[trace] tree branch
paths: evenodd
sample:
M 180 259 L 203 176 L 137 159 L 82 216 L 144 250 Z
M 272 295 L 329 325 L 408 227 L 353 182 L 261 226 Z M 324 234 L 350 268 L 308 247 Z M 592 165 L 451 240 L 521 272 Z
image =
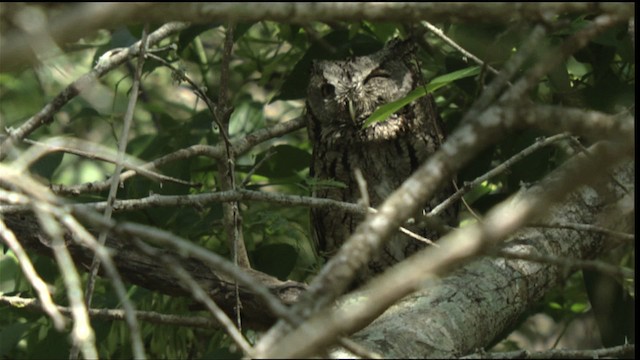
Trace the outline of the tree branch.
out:
M 526 191 L 515 200 L 509 200 L 490 212 L 484 223 L 463 228 L 438 240 L 439 248 L 428 248 L 401 263 L 374 280 L 364 291 L 341 298 L 338 308 L 323 311 L 283 339 L 289 346 L 275 346 L 265 355 L 276 357 L 308 357 L 313 351 L 330 345 L 335 334 L 347 334 L 365 325 L 401 297 L 414 291 L 419 290 L 403 299 L 353 338 L 388 357 L 458 357 L 485 346 L 516 323 L 522 312 L 538 301 L 568 273 L 560 266 L 526 261 L 485 258 L 479 259 L 450 275 L 443 277 L 460 263 L 474 258 L 537 215 L 568 221 L 591 223 L 597 219 L 603 203 L 610 204 L 626 194 L 610 180 L 605 187 L 600 184 L 585 188 L 570 196 L 568 201 L 559 203 L 568 186 L 574 188 L 584 166 L 600 168 L 606 164 L 613 166 L 620 153 L 601 150 L 595 163 L 583 155 L 571 160 L 538 185 Z M 504 250 L 513 253 L 541 253 L 559 257 L 592 258 L 605 249 L 601 236 L 592 232 L 586 236 L 569 230 L 529 228 L 516 233 L 507 240 Z M 626 162 L 615 175 L 626 184 L 633 184 L 633 162 Z M 300 337 L 305 339 L 303 346 L 295 346 Z M 608 180 L 606 174 L 601 174 L 600 179 Z M 343 352 L 333 356 L 346 357 Z M 593 184 L 598 179 L 589 179 Z
M 170 325 L 190 327 L 195 328 L 214 329 L 221 328 L 218 322 L 209 317 L 197 316 L 184 316 L 147 311 L 135 311 L 135 317 L 139 320 L 161 325 Z M 13 296 L 8 296 L 0 295 L 0 303 L 8 305 L 17 308 L 23 308 L 30 311 L 44 312 L 43 305 L 35 299 L 30 299 Z M 121 309 L 98 309 L 92 308 L 88 310 L 90 317 L 97 319 L 123 321 L 125 320 L 125 311 Z M 71 311 L 69 307 L 60 306 L 56 306 L 56 310 L 65 315 L 69 315 Z
M 445 6 L 436 3 L 285 3 L 172 3 L 154 4 L 120 3 L 109 6 L 102 4 L 91 4 L 80 6 L 69 7 L 66 15 L 55 19 L 43 30 L 56 41 L 61 43 L 73 41 L 98 29 L 145 22 L 160 23 L 171 21 L 186 21 L 196 23 L 254 22 L 268 20 L 291 23 L 350 21 L 360 21 L 364 19 L 371 21 L 392 21 L 415 22 L 423 20 L 432 21 L 502 23 L 526 20 L 554 24 L 557 20 L 558 15 L 576 13 L 614 14 L 628 19 L 634 15 L 633 4 L 593 3 L 449 3 Z M 28 36 L 16 31 L 0 37 L 0 46 L 3 50 L 0 54 L 0 71 L 12 70 L 25 63 L 32 64 L 36 61 L 30 49 Z
M 116 49 L 102 56 L 99 61 L 93 69 L 69 85 L 60 93 L 50 101 L 47 105 L 18 128 L 10 131 L 9 137 L 5 139 L 0 146 L 0 160 L 4 159 L 15 142 L 24 138 L 41 126 L 50 123 L 53 119 L 53 115 L 84 89 L 91 87 L 95 82 L 98 79 L 125 62 L 131 57 L 137 55 L 140 47 L 140 40 L 129 47 L 124 49 Z M 164 25 L 152 33 L 148 37 L 148 46 L 155 45 L 161 40 L 186 28 L 189 25 L 181 23 L 170 23 Z M 9 52 L 4 46 L 15 43 L 10 41 L 5 44 L 4 42 L 0 43 L 3 50 L 0 54 L 0 64 L 4 63 L 3 55 Z

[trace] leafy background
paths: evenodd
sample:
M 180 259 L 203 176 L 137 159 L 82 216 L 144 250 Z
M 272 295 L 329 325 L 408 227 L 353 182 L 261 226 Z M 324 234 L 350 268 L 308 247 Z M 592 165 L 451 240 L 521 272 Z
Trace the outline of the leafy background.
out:
M 230 136 L 239 138 L 253 131 L 297 117 L 302 114 L 309 67 L 313 59 L 336 59 L 373 52 L 393 37 L 408 35 L 401 24 L 361 22 L 302 26 L 265 21 L 236 25 L 230 84 L 234 109 L 230 124 Z M 194 144 L 216 144 L 222 141 L 206 107 L 173 72 L 150 58 L 145 64 L 142 87 L 127 152 L 145 162 Z M 600 36 L 540 83 L 531 96 L 539 103 L 572 105 L 612 113 L 634 107 L 635 59 L 626 27 L 619 26 Z M 0 74 L 0 120 L 2 128 L 16 126 L 36 112 L 78 75 L 87 71 L 106 50 L 130 45 L 141 37 L 141 26 L 128 26 L 91 35 L 75 43 L 62 45 L 63 55 L 49 59 L 48 66 Z M 282 279 L 309 280 L 322 264 L 314 254 L 309 236 L 308 209 L 247 202 L 242 204 L 244 234 L 253 267 Z M 55 115 L 55 122 L 32 133 L 31 140 L 44 140 L 54 136 L 76 137 L 115 149 L 128 97 L 134 65 L 130 63 L 100 79 L 106 96 L 99 105 L 78 97 Z M 248 189 L 308 196 L 313 183 L 309 178 L 310 145 L 305 131 L 298 131 L 257 146 L 236 160 L 236 174 Z M 429 47 L 418 52 L 425 80 L 463 71 L 468 77 L 447 77 L 433 94 L 447 130 L 455 127 L 466 110 L 493 75 L 484 68 L 477 67 L 434 35 L 426 34 Z M 67 358 L 69 349 L 68 333 L 57 333 L 45 316 L 4 306 L 0 308 L 0 358 Z M 218 24 L 192 26 L 172 39 L 178 47 L 159 54 L 204 87 L 211 98 L 217 100 L 224 28 Z M 222 206 L 214 205 L 208 208 L 153 208 L 116 215 L 125 219 L 164 228 L 227 256 L 222 223 Z M 150 358 L 239 357 L 224 332 L 154 325 L 142 322 L 142 334 Z M 525 25 L 437 24 L 460 45 L 497 69 L 516 51 L 531 28 Z M 472 190 L 465 199 L 479 215 L 523 186 L 539 179 L 564 160 L 557 150 L 550 146 L 524 159 L 508 172 Z M 135 199 L 152 193 L 172 195 L 216 191 L 216 168 L 208 159 L 194 158 L 162 166 L 162 174 L 202 184 L 201 188 L 155 182 L 139 176 L 127 182 L 119 192 L 120 199 Z M 41 159 L 29 169 L 45 183 L 68 185 L 107 179 L 115 166 L 68 154 L 52 153 Z M 565 326 L 592 312 L 580 271 L 569 278 L 563 288 L 548 296 L 534 312 Z M 470 181 L 535 142 L 541 133 L 524 131 L 481 153 L 459 175 L 459 182 Z M 101 358 L 131 358 L 128 333 L 125 323 L 92 320 Z M 190 299 L 174 298 L 131 285 L 129 292 L 138 309 L 177 314 L 189 314 Z M 0 293 L 35 297 L 10 250 L 0 255 Z M 497 345 L 504 349 L 535 345 L 557 335 L 544 333 L 539 322 L 526 322 L 520 330 L 521 339 L 513 336 Z M 54 288 L 54 300 L 59 304 L 66 304 L 65 290 L 53 260 L 32 254 L 37 271 Z M 108 281 L 98 280 L 93 308 L 115 308 L 119 305 Z M 556 44 L 591 21 L 586 15 L 567 19 L 572 25 L 547 35 L 546 45 Z M 74 201 L 105 200 L 105 192 L 78 196 Z M 633 248 L 628 246 L 621 265 L 633 267 Z M 475 221 L 466 210 L 460 216 L 460 225 Z M 580 341 L 598 342 L 596 336 Z

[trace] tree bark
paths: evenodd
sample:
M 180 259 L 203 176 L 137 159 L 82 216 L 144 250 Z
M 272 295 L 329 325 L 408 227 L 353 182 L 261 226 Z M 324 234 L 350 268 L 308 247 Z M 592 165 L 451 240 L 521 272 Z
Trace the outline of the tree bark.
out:
M 121 275 L 125 281 L 155 291 L 172 296 L 192 296 L 167 266 L 157 258 L 146 254 L 133 244 L 131 240 L 121 236 L 109 235 L 106 244 Z M 175 261 L 187 271 L 225 312 L 230 315 L 235 313 L 235 285 L 228 277 L 194 258 L 181 258 L 175 257 Z M 32 250 L 42 255 L 51 256 L 50 242 L 32 213 L 6 213 L 1 214 L 8 228 L 12 230 L 24 248 Z M 251 328 L 264 329 L 271 325 L 276 319 L 275 314 L 271 313 L 265 305 L 251 290 L 241 286 L 240 293 L 242 308 L 243 323 Z M 263 284 L 286 305 L 290 305 L 297 300 L 299 294 L 307 287 L 303 284 L 292 281 L 282 281 L 269 275 L 250 269 L 243 269 Z M 93 251 L 74 242 L 69 232 L 65 236 L 66 244 L 77 266 L 87 272 L 93 259 Z M 172 254 L 173 250 L 161 249 L 162 254 Z M 199 304 L 194 303 L 194 309 L 198 308 Z
M 415 293 L 404 298 L 352 338 L 366 347 L 387 357 L 448 357 L 461 356 L 488 345 L 510 331 L 519 323 L 523 314 L 570 273 L 569 268 L 545 263 L 489 257 L 483 257 Z M 629 226 L 634 224 L 633 210 L 621 213 L 617 201 L 628 200 L 634 190 L 634 162 L 625 162 L 606 183 L 596 187 L 584 187 L 576 191 L 561 205 L 549 209 L 547 219 L 556 222 L 595 224 L 616 230 L 630 231 Z M 552 228 L 530 228 L 522 230 L 512 236 L 503 249 L 510 252 L 528 254 L 540 254 L 571 259 L 592 259 L 611 247 L 611 242 L 601 233 Z M 111 235 L 106 244 L 113 252 L 113 259 L 125 280 L 148 289 L 174 296 L 190 296 L 170 270 L 154 257 L 145 254 L 127 240 Z M 178 261 L 228 314 L 232 314 L 235 304 L 233 283 L 197 259 L 187 258 Z M 7 213 L 2 215 L 8 227 L 12 229 L 25 247 L 50 256 L 49 242 L 31 213 Z M 250 327 L 263 329 L 273 324 L 275 317 L 248 288 L 241 288 L 243 322 Z M 249 269 L 250 274 L 262 282 L 286 305 L 294 303 L 305 288 L 304 284 L 289 281 L 283 282 L 268 275 Z M 74 243 L 68 238 L 67 246 L 80 268 L 88 268 L 93 255 L 90 250 Z M 364 293 L 357 293 L 341 304 L 341 312 L 349 313 L 349 309 Z M 344 350 L 336 350 L 334 354 L 340 357 L 354 356 Z M 619 185 L 623 184 L 627 192 Z
M 352 339 L 387 358 L 417 358 L 459 357 L 486 347 L 510 332 L 522 319 L 522 315 L 571 273 L 569 268 L 544 263 L 489 257 L 483 257 L 456 271 L 447 277 L 429 284 L 424 290 L 405 297 L 368 326 L 354 335 Z M 613 229 L 621 227 L 620 231 L 630 231 L 626 225 L 635 223 L 633 211 L 621 214 L 615 202 L 627 201 L 633 197 L 634 181 L 634 162 L 627 162 L 616 171 L 607 184 L 596 187 L 584 187 L 573 193 L 566 202 L 549 210 L 547 220 L 576 223 L 597 224 Z M 510 252 L 528 254 L 534 253 L 571 259 L 593 259 L 612 246 L 612 240 L 600 233 L 561 229 L 528 227 L 513 235 L 503 249 Z M 340 358 L 354 356 L 343 350 L 337 350 L 332 354 Z M 616 182 L 622 183 L 631 194 L 626 194 Z M 606 219 L 607 224 L 603 224 L 600 219 Z M 349 305 L 345 302 L 345 312 Z M 617 224 L 611 223 L 614 218 Z

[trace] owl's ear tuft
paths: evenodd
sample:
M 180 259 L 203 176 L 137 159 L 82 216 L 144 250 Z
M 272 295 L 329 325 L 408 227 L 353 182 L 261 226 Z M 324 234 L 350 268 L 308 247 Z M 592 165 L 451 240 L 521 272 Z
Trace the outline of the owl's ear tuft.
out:
M 385 47 L 388 51 L 396 56 L 401 57 L 406 55 L 415 51 L 417 47 L 416 41 L 411 37 L 404 40 L 399 38 L 395 38 L 391 40 L 387 43 Z

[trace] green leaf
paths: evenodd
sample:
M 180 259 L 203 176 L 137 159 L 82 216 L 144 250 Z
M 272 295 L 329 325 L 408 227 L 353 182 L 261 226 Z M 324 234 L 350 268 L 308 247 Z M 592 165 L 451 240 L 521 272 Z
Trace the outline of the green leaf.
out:
M 405 97 L 379 107 L 375 112 L 368 117 L 363 126 L 365 128 L 375 123 L 384 121 L 389 118 L 392 114 L 396 112 L 413 101 L 457 80 L 477 75 L 480 71 L 480 66 L 473 66 L 468 68 L 463 69 L 434 78 L 429 84 L 424 87 L 420 87 L 413 90 Z
M 202 33 L 211 29 L 215 28 L 218 24 L 214 23 L 215 24 L 193 25 L 182 31 L 180 33 L 178 36 L 177 45 L 177 52 L 183 56 L 184 56 L 184 52 L 193 40 Z
M 555 302 L 551 302 L 547 305 L 552 309 L 559 310 L 563 308 L 559 303 Z
M 434 91 L 452 82 L 460 79 L 469 77 L 477 75 L 480 73 L 481 67 L 479 66 L 472 66 L 467 68 L 458 70 L 444 75 L 439 76 L 433 79 L 427 86 L 430 91 Z M 433 87 L 433 89 L 430 88 Z
M 289 145 L 277 145 L 256 156 L 256 164 L 260 162 L 267 154 L 271 154 L 269 158 L 265 161 L 256 169 L 255 174 L 264 176 L 273 179 L 280 179 L 289 177 L 308 167 L 310 161 L 310 157 L 309 153 L 296 147 Z
M 571 305 L 570 310 L 574 313 L 581 314 L 585 312 L 588 308 L 588 304 L 583 302 L 579 303 L 575 303 Z
M 34 325 L 33 323 L 16 323 L 6 326 L 0 333 L 0 357 L 5 358 L 10 358 L 11 353 L 18 344 L 26 332 L 30 330 Z
M 230 136 L 242 136 L 257 129 L 258 128 L 264 126 L 264 115 L 263 104 L 244 98 L 235 109 L 230 118 L 229 133 Z

